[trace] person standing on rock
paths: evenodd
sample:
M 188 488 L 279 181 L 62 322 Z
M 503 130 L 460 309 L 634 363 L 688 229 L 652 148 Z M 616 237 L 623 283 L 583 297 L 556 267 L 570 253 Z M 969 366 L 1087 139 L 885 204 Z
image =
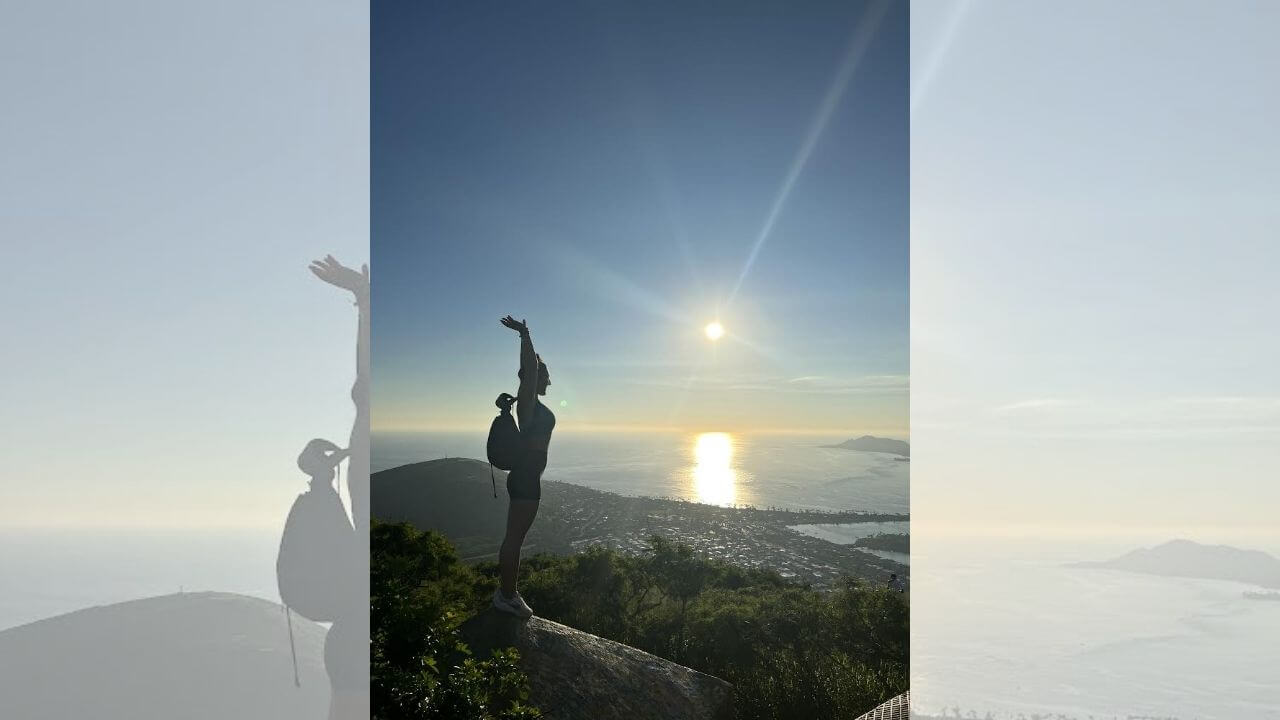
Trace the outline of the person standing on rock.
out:
M 326 635 L 323 661 L 330 681 L 331 699 L 328 720 L 367 720 L 370 716 L 369 672 L 368 661 L 370 638 L 368 597 L 369 593 L 369 496 L 371 341 L 370 275 L 367 263 L 359 271 L 344 266 L 330 254 L 323 259 L 312 262 L 309 269 L 321 280 L 351 293 L 357 311 L 356 378 L 350 392 L 355 411 L 348 447 L 344 452 L 348 459 L 347 481 L 353 524 L 353 555 L 344 565 L 346 580 L 338 589 L 340 610 Z
M 891 573 L 891 575 L 887 585 L 888 589 L 895 592 L 904 593 L 906 589 L 905 582 L 895 573 Z
M 506 482 L 509 499 L 508 517 L 505 536 L 499 552 L 500 586 L 494 593 L 492 604 L 498 610 L 526 618 L 534 613 L 516 589 L 521 547 L 538 511 L 541 494 L 540 480 L 547 463 L 547 452 L 555 421 L 555 415 L 537 399 L 545 394 L 550 384 L 549 370 L 534 350 L 527 324 L 509 315 L 499 321 L 506 327 L 519 333 L 521 345 L 516 415 L 523 447 L 520 459 L 509 473 Z

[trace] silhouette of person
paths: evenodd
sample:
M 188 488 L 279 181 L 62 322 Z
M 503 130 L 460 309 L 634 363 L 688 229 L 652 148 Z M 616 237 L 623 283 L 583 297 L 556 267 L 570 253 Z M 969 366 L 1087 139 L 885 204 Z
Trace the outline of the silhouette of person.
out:
M 891 575 L 887 585 L 888 589 L 898 592 L 905 592 L 905 585 L 902 579 L 895 573 L 891 573 Z
M 508 475 L 506 483 L 509 499 L 506 533 L 499 552 L 500 586 L 494 593 L 492 604 L 498 610 L 526 618 L 534 613 L 516 589 L 521 546 L 537 514 L 541 495 L 540 478 L 547 465 L 547 452 L 556 417 L 538 398 L 546 393 L 550 380 L 548 368 L 534 350 L 527 324 L 509 315 L 499 321 L 506 327 L 518 332 L 520 337 L 519 389 L 517 395 L 517 419 L 523 447 L 520 457 Z
M 344 266 L 329 254 L 323 259 L 312 262 L 308 268 L 321 280 L 352 293 L 358 312 L 356 360 L 356 379 L 351 390 L 355 414 L 346 455 L 348 462 L 348 487 L 355 540 L 350 570 L 342 597 L 342 610 L 327 634 L 324 651 L 325 665 L 331 687 L 330 720 L 366 720 L 369 716 L 369 627 L 368 604 L 370 409 L 370 277 L 367 263 L 358 271 Z

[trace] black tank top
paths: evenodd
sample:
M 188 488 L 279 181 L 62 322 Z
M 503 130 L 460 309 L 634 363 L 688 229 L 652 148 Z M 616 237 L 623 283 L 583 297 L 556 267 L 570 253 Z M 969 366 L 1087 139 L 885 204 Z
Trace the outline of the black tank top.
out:
M 545 452 L 550 440 L 556 421 L 554 413 L 539 401 L 535 400 L 535 406 L 527 428 L 521 428 L 521 433 L 530 447 Z
M 554 414 L 540 402 L 536 402 L 533 415 L 526 427 L 521 429 L 521 434 L 525 447 L 524 452 L 509 476 L 509 480 L 515 478 L 522 482 L 527 481 L 537 481 L 546 467 L 548 458 L 547 450 L 555 422 Z

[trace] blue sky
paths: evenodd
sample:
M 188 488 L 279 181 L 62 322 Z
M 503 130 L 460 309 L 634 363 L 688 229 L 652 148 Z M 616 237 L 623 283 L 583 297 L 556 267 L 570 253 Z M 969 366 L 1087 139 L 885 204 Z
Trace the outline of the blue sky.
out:
M 307 479 L 294 464 L 300 449 L 314 436 L 346 443 L 354 415 L 349 391 L 355 371 L 355 310 L 341 292 L 311 276 L 306 264 L 328 252 L 353 265 L 368 260 L 367 13 L 342 5 L 138 1 L 68 10 L 54 2 L 15 7 L 0 26 L 0 41 L 11 61 L 0 66 L 6 132 L 0 133 L 0 229 L 9 271 L 0 293 L 8 312 L 0 359 L 1 428 L 9 450 L 0 526 L 206 527 L 251 526 L 278 529 Z
M 527 319 L 538 349 L 552 372 L 549 400 L 567 429 L 674 428 L 693 430 L 785 430 L 906 435 L 908 404 L 908 16 L 906 2 L 868 8 L 860 3 L 559 3 L 537 4 L 380 3 L 373 6 L 371 207 L 374 280 L 374 428 L 484 428 L 496 393 L 514 389 L 518 342 L 497 320 L 507 312 Z M 717 317 L 730 335 L 712 344 L 700 330 Z
M 1280 66 L 1280 49 L 1274 41 L 1280 6 L 1266 3 L 1172 3 L 1146 0 L 1132 3 L 1041 4 L 924 2 L 913 6 L 912 216 L 913 522 L 921 531 L 1143 534 L 1144 541 L 1186 537 L 1204 542 L 1276 547 L 1280 460 L 1280 343 L 1276 335 L 1280 151 L 1274 135 L 1280 100 L 1271 89 Z

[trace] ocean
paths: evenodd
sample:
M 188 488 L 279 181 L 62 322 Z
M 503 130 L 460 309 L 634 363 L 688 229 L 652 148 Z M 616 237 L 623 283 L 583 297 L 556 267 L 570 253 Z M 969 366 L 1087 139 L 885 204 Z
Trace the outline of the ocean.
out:
M 789 526 L 795 531 L 836 544 L 853 544 L 859 539 L 880 534 L 909 534 L 909 522 L 897 521 L 849 524 L 809 524 Z M 905 565 L 910 565 L 910 553 L 864 548 L 859 548 L 864 552 Z
M 739 505 L 833 511 L 857 510 L 904 514 L 909 512 L 909 463 L 887 454 L 822 447 L 843 440 L 827 436 L 733 434 L 716 432 L 696 433 L 562 433 L 553 437 L 544 478 L 629 496 L 669 497 L 724 506 Z M 485 458 L 485 435 L 481 433 L 373 433 L 372 471 L 443 457 Z
M 894 460 L 894 456 L 821 447 L 841 439 L 821 436 L 762 436 L 715 433 L 681 434 L 562 433 L 554 438 L 546 478 L 626 495 L 680 498 L 714 504 L 822 510 L 858 510 L 908 513 L 908 462 Z M 212 590 L 245 594 L 279 602 L 274 566 L 281 528 L 202 530 L 92 530 L 0 528 L 0 630 L 88 607 L 177 592 Z M 459 433 L 377 434 L 373 438 L 373 470 L 447 456 L 484 458 L 484 435 Z M 835 542 L 851 542 L 858 533 L 831 526 L 815 526 Z M 904 531 L 905 523 L 877 531 Z
M 1280 720 L 1280 683 L 1277 679 L 1277 650 L 1280 646 L 1280 603 L 1244 599 L 1248 585 L 1230 582 L 1149 576 L 1109 570 L 1066 567 L 1072 561 L 1109 559 L 1138 547 L 1149 547 L 1169 538 L 1146 542 L 1130 540 L 945 539 L 913 537 L 912 692 L 915 711 L 936 715 L 973 712 L 1002 720 L 1037 714 L 1055 718 L 1177 718 L 1181 720 Z M 1232 540 L 1204 539 L 1277 554 L 1279 542 L 1262 545 L 1248 539 Z

